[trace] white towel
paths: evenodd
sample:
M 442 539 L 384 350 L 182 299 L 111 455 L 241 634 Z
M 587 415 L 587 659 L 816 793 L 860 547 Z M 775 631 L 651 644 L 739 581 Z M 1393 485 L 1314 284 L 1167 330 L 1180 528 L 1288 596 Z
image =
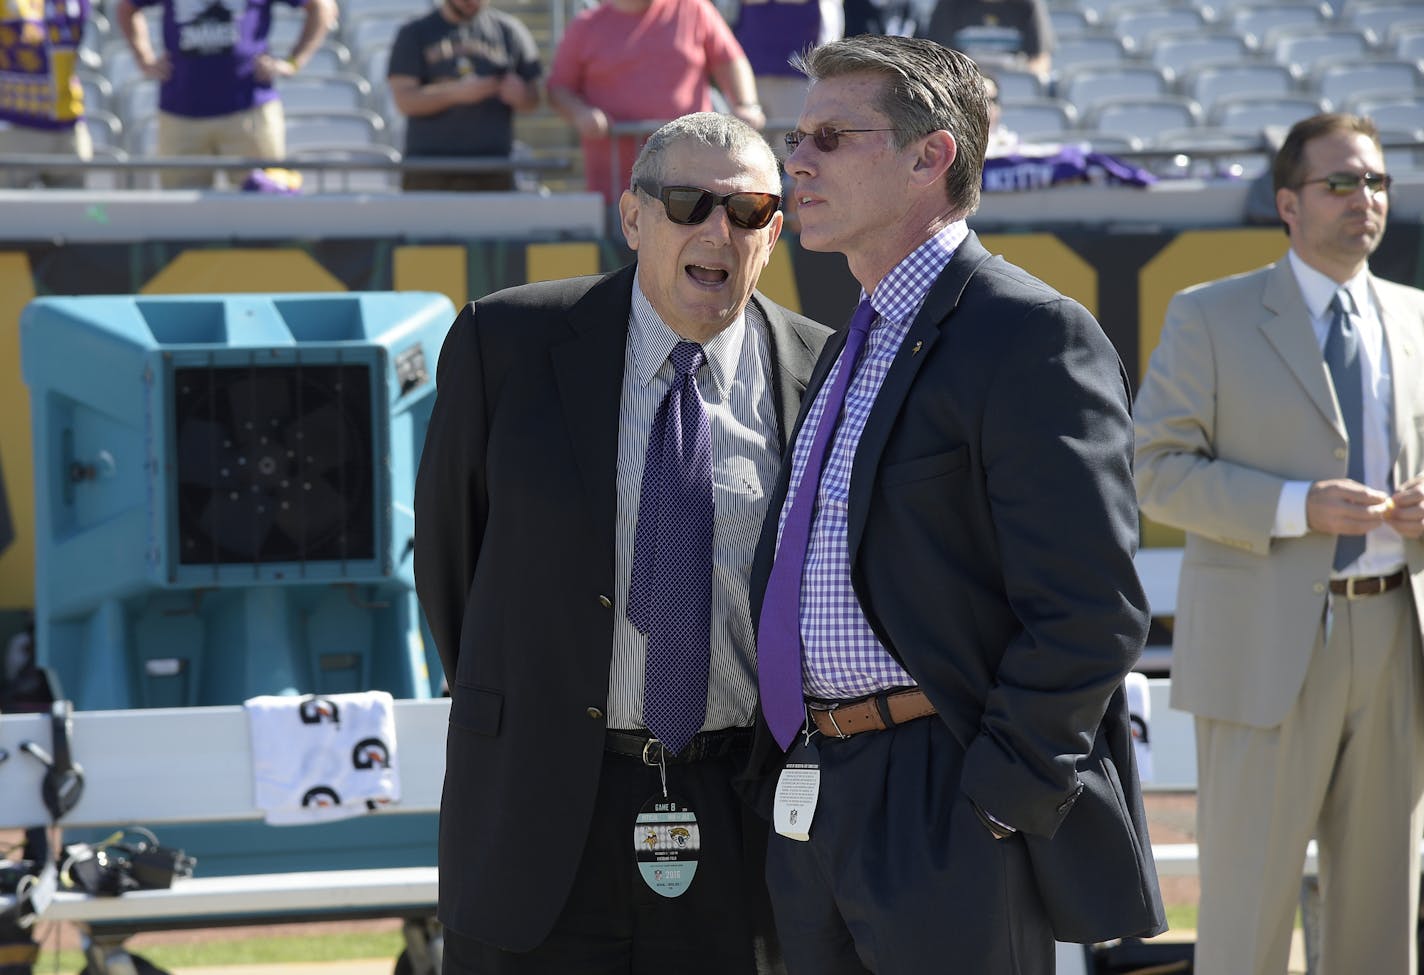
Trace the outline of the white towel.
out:
M 1151 702 L 1148 678 L 1139 672 L 1130 672 L 1125 679 L 1125 685 L 1132 730 L 1134 749 L 1140 779 L 1145 782 L 1154 780 L 1154 773 L 1150 741 Z
M 245 701 L 251 738 L 256 806 L 265 812 L 266 822 L 273 825 L 304 824 L 350 818 L 401 799 L 392 696 L 386 691 L 299 697 L 287 696 L 258 696 Z

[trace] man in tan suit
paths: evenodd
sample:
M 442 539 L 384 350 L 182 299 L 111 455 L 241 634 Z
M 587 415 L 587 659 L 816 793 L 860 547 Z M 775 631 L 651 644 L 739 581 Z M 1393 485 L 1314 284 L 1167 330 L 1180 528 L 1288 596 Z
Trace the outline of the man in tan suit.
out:
M 1424 766 L 1424 702 L 1420 615 L 1424 590 L 1424 293 L 1374 277 L 1366 264 L 1385 230 L 1389 187 L 1375 125 L 1353 115 L 1320 115 L 1295 124 L 1272 167 L 1276 204 L 1291 241 L 1289 255 L 1270 267 L 1185 290 L 1174 297 L 1136 404 L 1137 486 L 1144 514 L 1187 531 L 1174 634 L 1172 704 L 1196 715 L 1201 898 L 1195 971 L 1204 975 L 1281 975 L 1285 972 L 1303 857 L 1308 840 L 1318 839 L 1323 897 L 1321 970 L 1326 973 L 1412 974 Z

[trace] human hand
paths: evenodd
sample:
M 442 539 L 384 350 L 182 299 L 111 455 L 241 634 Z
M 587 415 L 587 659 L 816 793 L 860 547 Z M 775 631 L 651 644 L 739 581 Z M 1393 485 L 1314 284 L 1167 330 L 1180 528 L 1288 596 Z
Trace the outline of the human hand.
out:
M 276 58 L 268 54 L 261 54 L 254 60 L 254 75 L 258 81 L 264 84 L 270 84 L 279 78 L 292 76 L 296 74 L 296 67 L 290 60 Z
M 513 72 L 508 72 L 501 78 L 498 88 L 498 96 L 503 103 L 516 107 L 524 102 L 526 95 L 526 82 L 520 76 Z
M 1419 475 L 1407 481 L 1389 500 L 1390 503 L 1384 519 L 1402 536 L 1408 538 L 1424 538 L 1424 475 Z
M 166 52 L 139 63 L 142 74 L 147 78 L 161 82 L 169 80 L 172 70 L 172 61 Z
M 587 106 L 577 114 L 574 120 L 574 124 L 580 136 L 590 138 L 595 138 L 606 136 L 609 131 L 609 121 L 603 111 L 593 106 Z
M 1309 487 L 1306 499 L 1307 524 L 1311 530 L 1331 535 L 1362 535 L 1383 523 L 1391 501 L 1389 495 L 1347 478 L 1317 481 Z

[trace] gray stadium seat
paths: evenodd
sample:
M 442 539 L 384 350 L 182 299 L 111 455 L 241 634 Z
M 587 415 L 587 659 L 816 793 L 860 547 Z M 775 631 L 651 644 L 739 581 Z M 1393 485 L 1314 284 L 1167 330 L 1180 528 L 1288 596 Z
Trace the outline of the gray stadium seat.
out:
M 1179 77 L 1202 65 L 1229 63 L 1244 63 L 1254 55 L 1254 39 L 1247 35 L 1216 33 L 1205 33 L 1198 31 L 1191 33 L 1170 32 L 1154 35 L 1146 49 L 1148 58 L 1153 64 L 1169 70 Z
M 342 24 L 342 39 L 356 56 L 360 57 L 367 51 L 378 46 L 388 46 L 392 43 L 399 28 L 416 16 L 408 9 L 397 10 L 383 9 L 352 16 Z
M 1389 31 L 1388 48 L 1396 58 L 1415 60 L 1424 60 L 1424 27 L 1417 27 L 1411 24 L 1406 24 Z
M 1046 94 L 1042 79 L 1034 72 L 1022 69 L 996 66 L 988 70 L 998 84 L 1000 98 L 1031 98 L 1042 97 Z
M 86 71 L 81 71 L 76 73 L 83 90 L 85 111 L 100 110 L 113 111 L 113 87 L 109 80 L 104 76 Z
M 86 170 L 84 178 L 84 188 L 91 190 L 113 190 L 126 188 L 129 184 L 127 174 L 118 170 L 98 168 Z M 126 161 L 131 157 L 125 150 L 117 146 L 95 144 L 92 157 L 95 162 L 110 161 Z
M 1129 53 L 1121 39 L 1115 36 L 1082 36 L 1059 39 L 1052 55 L 1054 70 L 1059 73 L 1075 64 L 1088 62 L 1123 61 L 1128 59 Z
M 303 175 L 303 193 L 322 192 L 390 192 L 400 189 L 400 175 L 398 170 L 359 170 L 339 172 L 302 169 L 299 162 L 309 160 L 345 162 L 382 161 L 399 162 L 401 155 L 396 149 L 385 145 L 350 146 L 312 144 L 289 150 L 289 159 L 298 164 L 293 166 Z
M 1207 122 L 1216 127 L 1237 131 L 1256 133 L 1269 126 L 1290 126 L 1301 119 L 1325 110 L 1323 103 L 1316 97 L 1305 95 L 1272 95 L 1245 94 L 1221 98 L 1214 106 Z
M 1078 120 L 1078 113 L 1073 105 L 1063 100 L 1043 98 L 1039 99 L 1005 100 L 1001 103 L 1003 124 L 1013 132 L 1053 133 L 1075 128 Z
M 1380 130 L 1381 143 L 1385 145 L 1384 156 L 1386 170 L 1393 175 L 1424 172 L 1424 129 Z M 1400 147 L 1390 148 L 1391 143 Z
M 321 46 L 314 52 L 304 67 L 304 71 L 322 74 L 338 74 L 354 70 L 350 50 L 339 41 L 328 35 Z
M 1207 65 L 1188 73 L 1179 83 L 1182 91 L 1199 102 L 1210 117 L 1218 101 L 1225 97 L 1244 94 L 1287 95 L 1294 93 L 1296 80 L 1290 69 L 1282 65 L 1259 62 Z
M 359 147 L 375 144 L 383 144 L 386 131 L 384 120 L 374 112 L 363 110 L 310 112 L 297 110 L 286 112 L 286 137 L 289 152 L 296 148 L 315 145 Z
M 1307 27 L 1324 27 L 1331 18 L 1331 10 L 1324 5 L 1311 3 L 1273 3 L 1260 6 L 1243 6 L 1233 5 L 1227 19 L 1231 28 L 1242 34 L 1248 34 L 1262 39 L 1273 29 L 1292 26 Z
M 1357 60 L 1323 62 L 1313 73 L 1310 80 L 1311 89 L 1337 107 L 1362 96 L 1387 94 L 1404 95 L 1424 87 L 1424 73 L 1416 62 L 1376 57 Z
M 1387 0 L 1387 2 L 1347 4 L 1341 15 L 1342 21 L 1354 27 L 1369 30 L 1379 37 L 1386 37 L 1391 30 L 1401 25 L 1415 25 L 1424 26 L 1424 4 L 1417 2 L 1401 2 L 1397 0 Z
M 1171 75 L 1152 65 L 1140 64 L 1123 64 L 1110 62 L 1080 64 L 1064 70 L 1060 75 L 1056 89 L 1060 97 L 1072 103 L 1082 116 L 1087 114 L 1100 103 L 1122 97 L 1124 93 L 1147 95 L 1167 94 L 1171 83 Z
M 1295 27 L 1284 27 L 1270 31 L 1262 43 L 1262 49 L 1275 62 L 1294 66 L 1298 70 L 1308 75 L 1320 61 L 1332 58 L 1364 57 L 1375 44 L 1375 36 L 1370 32 L 1344 27 L 1318 29 Z
M 1096 11 L 1077 7 L 1050 7 L 1049 17 L 1056 37 L 1060 40 L 1067 37 L 1096 34 L 1102 30 L 1101 21 Z
M 1354 100 L 1346 105 L 1346 110 L 1370 117 L 1381 130 L 1404 131 L 1424 130 L 1424 94 L 1417 93 L 1412 97 L 1400 95 L 1386 98 L 1368 97 Z
M 84 120 L 94 146 L 117 147 L 122 145 L 124 129 L 123 124 L 119 117 L 112 112 L 102 109 L 89 110 L 86 106 Z
M 1192 99 L 1181 96 L 1125 96 L 1100 104 L 1088 117 L 1088 127 L 1107 133 L 1123 134 L 1138 137 L 1150 146 L 1161 132 L 1201 125 L 1202 117 L 1200 106 Z
M 1178 31 L 1191 30 L 1201 32 L 1207 29 L 1209 22 L 1202 8 L 1155 5 L 1151 7 L 1120 10 L 1108 21 L 1112 31 L 1131 47 L 1143 49 L 1154 34 L 1165 31 Z
M 1143 147 L 1142 140 L 1128 135 L 1081 129 L 1073 129 L 1050 133 L 1031 133 L 1021 134 L 1021 141 L 1027 144 L 1057 143 L 1063 144 L 1086 145 L 1090 150 L 1109 154 L 1140 151 Z
M 1155 141 L 1156 148 L 1178 150 L 1180 158 L 1173 159 L 1157 170 L 1159 174 L 1202 178 L 1224 177 L 1252 178 L 1270 169 L 1273 151 L 1260 136 L 1203 126 L 1196 128 L 1162 132 Z
M 323 75 L 305 72 L 291 78 L 283 79 L 276 86 L 286 111 L 339 111 L 365 109 L 370 101 L 371 87 L 365 78 L 352 74 Z

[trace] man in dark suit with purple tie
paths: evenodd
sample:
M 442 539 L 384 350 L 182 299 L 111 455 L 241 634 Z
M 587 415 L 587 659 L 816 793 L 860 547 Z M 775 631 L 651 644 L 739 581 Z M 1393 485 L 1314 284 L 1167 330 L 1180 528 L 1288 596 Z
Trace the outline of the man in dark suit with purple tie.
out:
M 931 41 L 864 35 L 816 48 L 802 62 L 812 83 L 796 130 L 786 137 L 804 248 L 844 253 L 864 295 L 845 338 L 830 341 L 812 377 L 752 570 L 763 722 L 747 785 L 764 809 L 776 791 L 767 878 L 791 975 L 913 975 L 948 970 L 987 975 L 1043 975 L 1054 970 L 1054 940 L 1091 942 L 1165 928 L 1132 750 L 1123 680 L 1145 643 L 1149 611 L 1132 562 L 1138 536 L 1127 376 L 1113 347 L 1086 309 L 984 249 L 964 221 L 977 208 L 988 127 L 986 88 L 972 61 Z
M 526 285 L 485 297 L 462 310 L 441 351 L 435 404 L 416 486 L 416 580 L 452 695 L 439 846 L 439 917 L 445 928 L 444 975 L 643 975 L 749 975 L 762 970 L 753 935 L 771 929 L 762 870 L 766 825 L 745 811 L 730 782 L 747 760 L 757 690 L 747 576 L 783 445 L 812 364 L 829 331 L 754 292 L 781 228 L 778 164 L 761 134 L 735 118 L 702 112 L 670 122 L 648 139 L 618 206 L 637 264 L 603 276 Z

